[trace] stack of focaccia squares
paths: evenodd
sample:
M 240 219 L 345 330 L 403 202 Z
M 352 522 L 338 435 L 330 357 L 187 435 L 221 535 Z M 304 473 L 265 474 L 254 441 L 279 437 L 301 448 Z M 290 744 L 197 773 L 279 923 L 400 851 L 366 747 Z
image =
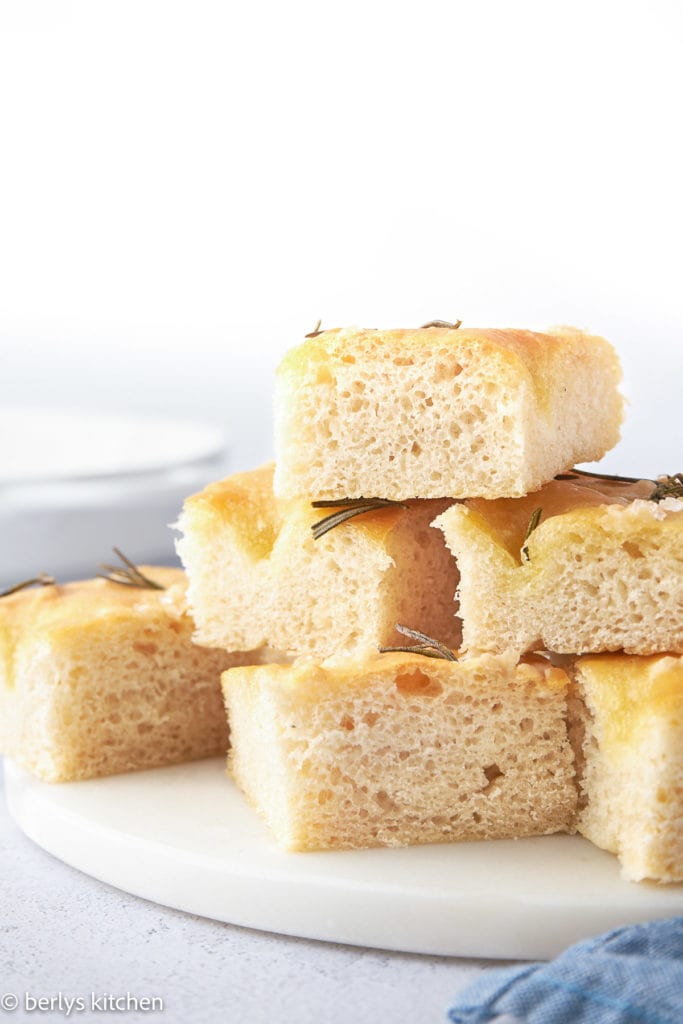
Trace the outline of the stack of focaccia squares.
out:
M 618 440 L 622 411 L 618 358 L 607 341 L 570 328 L 549 331 L 483 330 L 436 322 L 415 330 L 317 330 L 286 356 L 278 372 L 276 392 L 276 464 L 217 483 L 185 502 L 178 548 L 189 579 L 188 596 L 200 644 L 230 651 L 267 648 L 269 664 L 230 668 L 222 677 L 231 733 L 230 771 L 281 844 L 292 851 L 528 836 L 575 830 L 619 855 L 626 878 L 683 879 L 683 505 L 680 480 L 641 481 L 584 474 L 573 466 L 601 458 Z

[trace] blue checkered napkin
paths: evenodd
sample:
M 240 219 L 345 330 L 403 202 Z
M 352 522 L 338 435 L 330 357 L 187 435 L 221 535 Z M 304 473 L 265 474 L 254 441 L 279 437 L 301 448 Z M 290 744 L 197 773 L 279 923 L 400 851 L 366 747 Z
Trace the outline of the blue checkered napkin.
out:
M 460 993 L 448 1016 L 452 1024 L 485 1024 L 506 1013 L 524 1024 L 683 1024 L 683 916 L 671 919 L 618 929 L 575 945 L 551 962 L 497 970 L 485 973 Z

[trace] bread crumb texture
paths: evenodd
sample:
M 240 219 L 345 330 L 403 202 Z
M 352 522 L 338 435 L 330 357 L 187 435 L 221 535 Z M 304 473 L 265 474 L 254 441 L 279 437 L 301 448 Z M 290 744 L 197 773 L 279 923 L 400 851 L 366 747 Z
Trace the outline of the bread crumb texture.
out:
M 220 687 L 220 673 L 229 667 L 254 660 L 254 656 L 202 649 L 192 642 L 193 623 L 184 608 L 185 575 L 178 569 L 143 566 L 142 571 L 168 589 L 159 591 L 122 586 L 98 579 L 22 592 L 0 601 L 0 741 L 2 752 L 43 780 L 58 782 L 147 768 L 223 753 L 227 749 L 228 733 Z
M 647 655 L 659 652 L 683 652 L 683 500 L 669 500 L 658 505 L 641 497 L 653 489 L 649 482 L 624 487 L 605 485 L 584 486 L 565 481 L 553 481 L 537 492 L 520 499 L 474 500 L 455 505 L 435 520 L 458 563 L 460 574 L 458 596 L 464 649 L 473 654 L 478 651 L 509 652 L 518 657 L 528 650 L 543 649 L 576 654 L 613 651 Z M 533 511 L 542 509 L 540 523 L 525 543 L 524 537 Z
M 384 654 L 366 660 L 336 659 L 321 665 L 313 663 L 228 670 L 222 679 L 232 731 L 230 766 L 235 779 L 265 819 L 278 841 L 290 850 L 386 846 L 545 834 L 571 828 L 576 805 L 573 755 L 566 728 L 566 674 L 544 662 L 514 666 L 509 659 L 486 656 L 458 664 L 407 654 Z
M 323 660 L 334 653 L 352 653 L 402 643 L 394 628 L 397 622 L 416 626 L 456 648 L 460 642 L 459 626 L 454 617 L 453 596 L 457 583 L 457 569 L 439 530 L 430 527 L 433 518 L 452 504 L 450 499 L 408 502 L 408 508 L 388 507 L 351 519 L 315 541 L 310 528 L 332 510 L 313 508 L 309 499 L 277 500 L 272 489 L 273 465 L 238 474 L 212 485 L 186 501 L 177 528 L 183 533 L 176 546 L 189 580 L 188 601 L 197 626 L 196 639 L 204 645 L 232 650 L 248 650 L 267 646 L 292 655 L 304 655 Z
M 647 657 L 604 655 L 577 659 L 574 670 L 578 714 L 582 717 L 584 764 L 581 776 L 581 807 L 578 818 L 578 830 L 598 846 L 618 855 L 625 879 L 632 881 L 651 879 L 666 882 L 683 882 L 683 658 L 666 655 Z
M 338 329 L 326 331 L 288 352 L 278 370 L 275 399 L 276 493 L 284 497 L 348 498 L 374 496 L 396 499 L 412 498 L 521 496 L 537 488 L 574 463 L 599 459 L 618 441 L 624 403 L 618 389 L 622 370 L 609 342 L 573 328 L 555 328 L 545 333 L 508 329 L 427 329 L 411 330 Z

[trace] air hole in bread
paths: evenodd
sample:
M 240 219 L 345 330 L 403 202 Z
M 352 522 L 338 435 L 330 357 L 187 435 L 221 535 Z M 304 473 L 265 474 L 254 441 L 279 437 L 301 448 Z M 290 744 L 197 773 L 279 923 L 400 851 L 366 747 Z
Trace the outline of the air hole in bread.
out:
M 645 556 L 638 544 L 632 541 L 624 541 L 621 546 L 623 550 L 633 558 L 644 558 Z
M 363 722 L 369 726 L 372 726 L 376 723 L 380 716 L 377 712 L 367 712 L 363 717 Z
M 395 809 L 396 805 L 389 795 L 385 791 L 381 790 L 375 794 L 374 798 L 376 802 L 382 809 L 386 811 Z
M 434 378 L 435 382 L 442 382 L 456 377 L 462 372 L 463 368 L 460 364 L 453 362 L 440 362 L 436 364 Z
M 340 727 L 346 730 L 350 731 L 355 728 L 355 724 L 353 718 L 345 713 L 340 721 Z
M 431 697 L 440 695 L 443 691 L 442 685 L 421 670 L 417 668 L 412 672 L 401 673 L 395 677 L 395 684 L 398 692 L 407 695 L 412 695 L 417 694 Z
M 483 795 L 488 796 L 494 788 L 497 788 L 496 785 L 497 780 L 503 777 L 504 774 L 495 763 L 482 769 L 487 780 L 487 785 L 480 791 Z
M 144 642 L 141 641 L 133 643 L 133 649 L 137 652 L 146 655 L 152 655 L 158 652 L 158 648 L 157 644 L 150 642 Z
M 493 764 L 484 768 L 483 770 L 488 782 L 491 783 L 504 774 L 500 769 L 497 764 Z

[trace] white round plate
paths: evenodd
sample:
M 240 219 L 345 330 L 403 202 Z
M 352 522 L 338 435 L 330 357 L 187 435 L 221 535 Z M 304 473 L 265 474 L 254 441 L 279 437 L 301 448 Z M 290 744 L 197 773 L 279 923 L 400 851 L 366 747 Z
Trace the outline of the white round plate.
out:
M 99 480 L 114 477 L 155 473 L 213 458 L 223 450 L 224 442 L 214 429 L 203 424 L 173 419 L 88 412 L 5 406 L 0 410 L 0 484 L 36 484 L 51 481 Z
M 652 883 L 630 884 L 620 880 L 616 859 L 579 837 L 562 835 L 522 840 L 434 845 L 397 849 L 294 854 L 281 851 L 226 774 L 223 758 L 88 781 L 55 785 L 39 782 L 8 762 L 5 775 L 9 809 L 21 829 L 35 842 L 67 863 L 103 881 L 151 901 L 224 922 L 303 937 L 416 953 L 513 959 L 551 958 L 574 942 L 620 925 L 683 914 L 683 886 L 662 886 Z

